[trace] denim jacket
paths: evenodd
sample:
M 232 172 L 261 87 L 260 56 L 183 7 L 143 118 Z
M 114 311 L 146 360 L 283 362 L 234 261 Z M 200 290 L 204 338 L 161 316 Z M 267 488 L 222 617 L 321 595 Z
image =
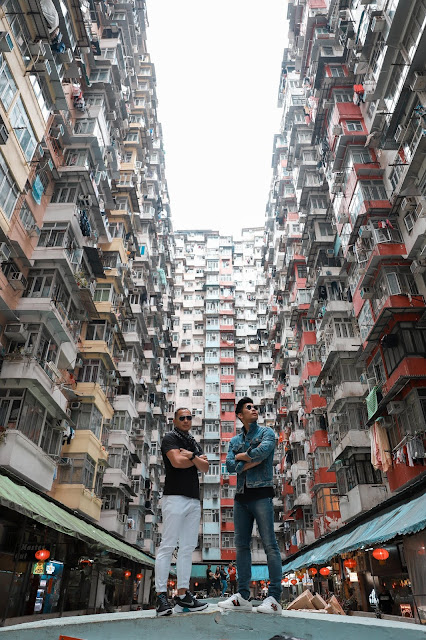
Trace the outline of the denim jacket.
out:
M 248 488 L 264 487 L 273 486 L 273 460 L 275 444 L 275 433 L 270 427 L 262 427 L 255 423 L 251 423 L 247 434 L 243 427 L 240 433 L 231 439 L 226 460 L 227 469 L 229 473 L 237 473 L 237 493 L 243 493 L 245 483 Z M 243 452 L 247 453 L 253 462 L 262 462 L 258 465 L 244 472 L 243 469 L 245 462 L 235 460 L 235 455 Z

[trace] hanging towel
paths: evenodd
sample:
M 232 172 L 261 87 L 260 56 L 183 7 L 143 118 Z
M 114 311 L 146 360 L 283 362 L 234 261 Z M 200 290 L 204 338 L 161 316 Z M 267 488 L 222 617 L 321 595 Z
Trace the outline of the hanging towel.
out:
M 369 418 L 374 415 L 378 408 L 378 401 L 377 394 L 379 389 L 379 385 L 375 385 L 372 389 L 368 395 L 366 399 L 367 413 Z
M 370 429 L 371 453 L 371 462 L 374 468 L 382 471 L 386 473 L 392 466 L 392 459 L 390 451 L 390 445 L 387 430 L 376 421 Z

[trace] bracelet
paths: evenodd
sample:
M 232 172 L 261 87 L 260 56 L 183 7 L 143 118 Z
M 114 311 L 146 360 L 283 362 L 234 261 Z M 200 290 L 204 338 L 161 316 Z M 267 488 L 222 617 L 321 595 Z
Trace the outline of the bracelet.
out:
M 195 451 L 190 459 L 192 461 L 195 459 L 196 455 Z

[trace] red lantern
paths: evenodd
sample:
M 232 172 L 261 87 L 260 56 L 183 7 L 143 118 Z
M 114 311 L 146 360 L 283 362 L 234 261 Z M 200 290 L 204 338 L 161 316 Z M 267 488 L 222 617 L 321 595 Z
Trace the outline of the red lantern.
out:
M 289 578 L 287 577 L 286 576 L 283 580 L 285 583 L 289 581 Z
M 379 549 L 375 549 L 372 553 L 373 556 L 376 560 L 383 561 L 389 558 L 389 553 L 386 549 L 382 548 L 377 548 Z
M 292 579 L 291 582 L 292 585 L 295 585 L 299 582 L 295 579 Z
M 127 578 L 129 578 L 131 575 L 131 571 L 127 570 L 124 573 L 124 577 Z
M 197 588 L 198 586 L 198 582 L 196 582 L 194 583 Z
M 328 567 L 324 567 L 319 570 L 320 574 L 324 576 L 328 576 L 330 573 L 330 569 Z
M 136 573 L 136 577 L 139 581 L 140 580 L 143 578 L 143 574 L 142 573 L 138 573 L 137 575 Z
M 354 558 L 345 559 L 343 563 L 346 568 L 350 569 L 354 569 L 356 566 L 356 561 Z
M 317 569 L 313 567 L 314 568 L 310 568 L 309 571 L 311 575 L 316 575 L 318 573 Z
M 112 572 L 113 573 L 111 569 L 110 569 L 108 570 L 107 571 L 107 575 L 112 576 Z
M 40 561 L 46 561 L 50 556 L 50 551 L 46 549 L 44 549 L 36 551 L 35 556 L 36 559 Z

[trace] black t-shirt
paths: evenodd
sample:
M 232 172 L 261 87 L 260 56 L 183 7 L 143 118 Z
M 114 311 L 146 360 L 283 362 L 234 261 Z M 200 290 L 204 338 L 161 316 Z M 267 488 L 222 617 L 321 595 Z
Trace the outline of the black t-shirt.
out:
M 251 501 L 275 496 L 274 489 L 272 486 L 267 487 L 263 487 L 249 488 L 244 484 L 244 490 L 242 494 L 235 494 L 235 501 L 242 503 L 247 503 Z
M 164 436 L 161 447 L 162 454 L 166 472 L 165 484 L 163 494 L 166 495 L 179 495 L 191 498 L 200 499 L 198 471 L 194 465 L 186 469 L 180 469 L 173 467 L 166 454 L 171 450 L 176 449 L 186 448 L 184 442 L 177 436 L 173 432 L 169 432 Z M 196 451 L 188 446 L 188 450 Z

